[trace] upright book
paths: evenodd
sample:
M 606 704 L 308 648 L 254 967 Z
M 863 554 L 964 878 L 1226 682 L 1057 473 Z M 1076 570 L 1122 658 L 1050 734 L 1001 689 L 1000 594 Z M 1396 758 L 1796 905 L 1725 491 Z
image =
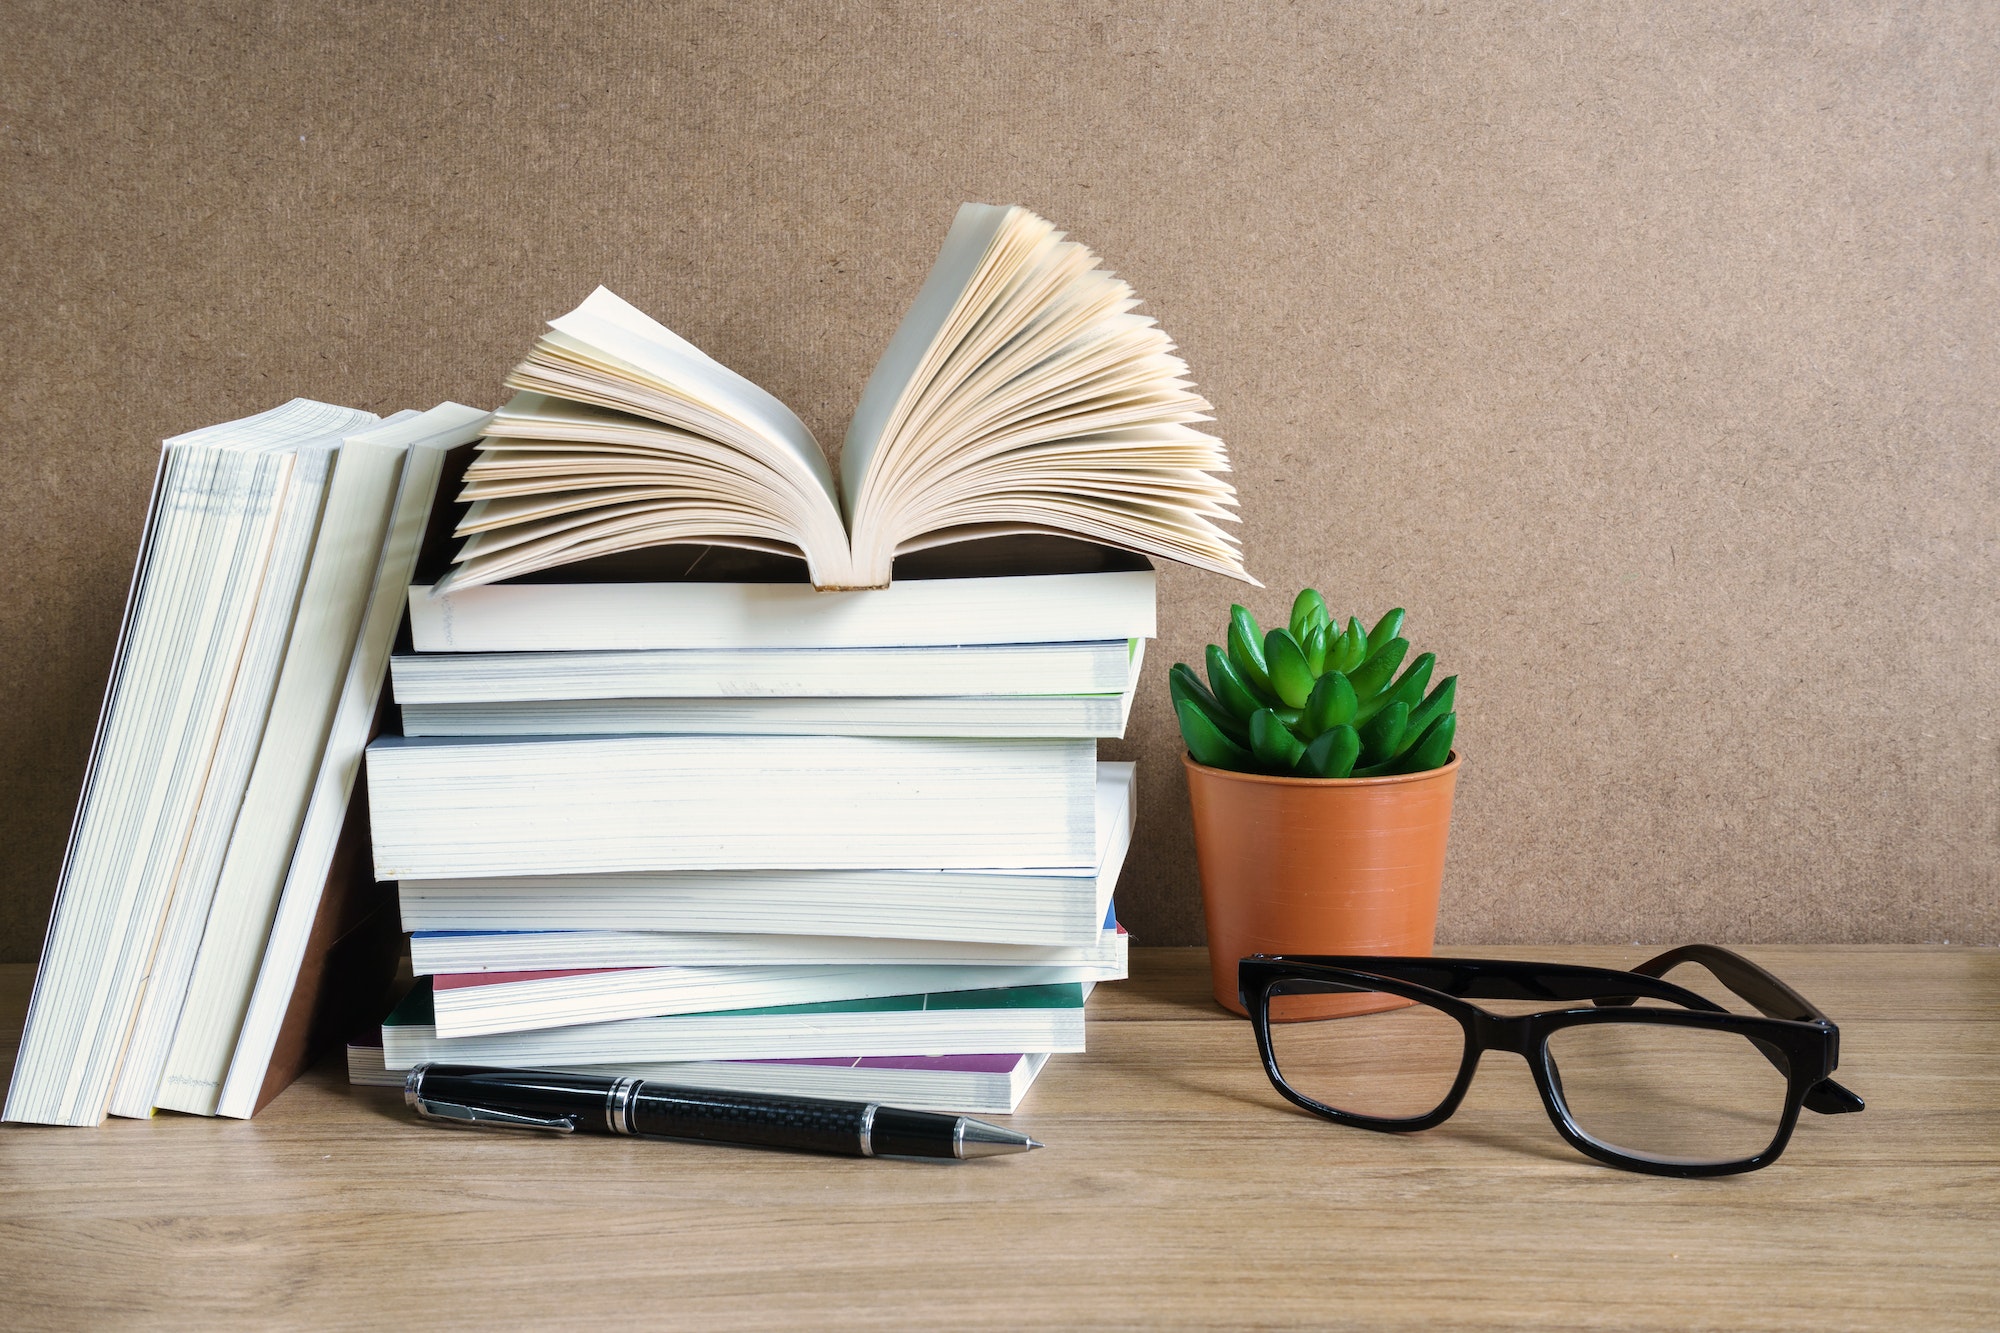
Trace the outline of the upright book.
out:
M 1221 524 L 1235 519 L 1223 443 L 1193 427 L 1209 415 L 1165 333 L 1134 311 L 1138 298 L 1085 248 L 1024 208 L 966 204 L 959 211 L 927 280 L 871 375 L 845 437 L 839 482 L 804 423 L 776 399 L 602 287 L 547 332 L 507 381 L 520 394 L 502 408 L 460 497 L 472 504 L 458 528 L 463 543 L 446 585 L 463 589 L 619 551 L 677 542 L 719 543 L 803 557 L 813 584 L 823 589 L 887 587 L 898 554 L 962 540 L 1022 531 L 1070 534 L 1246 578 L 1235 539 Z
M 298 991 L 313 962 L 312 939 L 340 917 L 322 900 L 329 890 L 349 887 L 332 878 L 339 842 L 351 822 L 349 808 L 378 706 L 393 640 L 402 616 L 402 596 L 437 489 L 445 453 L 474 439 L 486 414 L 460 404 L 445 403 L 381 433 L 406 453 L 387 528 L 374 561 L 372 586 L 352 651 L 338 680 L 335 706 L 288 862 L 268 897 L 263 920 L 269 923 L 261 948 L 242 956 L 240 969 L 223 974 L 217 991 L 228 1003 L 208 1012 L 216 1033 L 230 1039 L 210 1049 L 226 1054 L 212 1108 L 203 1094 L 190 1095 L 186 1109 L 246 1118 L 288 1080 L 286 1030 L 303 1013 Z M 217 1066 L 187 1064 L 182 1070 L 196 1074 Z
M 405 468 L 412 411 L 342 440 L 262 743 L 240 805 L 192 966 L 171 977 L 155 972 L 149 1002 L 177 1016 L 170 1045 L 153 1034 L 128 1054 L 116 1108 L 122 1113 L 147 1115 L 153 1106 L 207 1112 L 234 1040 L 249 975 L 262 955 L 278 894 L 293 856 L 310 791 L 338 708 L 343 680 L 353 660 Z

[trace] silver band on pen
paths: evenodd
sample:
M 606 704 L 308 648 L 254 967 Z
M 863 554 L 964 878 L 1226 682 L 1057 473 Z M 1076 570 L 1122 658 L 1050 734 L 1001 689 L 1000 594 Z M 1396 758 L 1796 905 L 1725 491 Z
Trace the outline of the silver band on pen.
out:
M 865 1106 L 862 1114 L 859 1135 L 860 1154 L 865 1157 L 873 1157 L 872 1132 L 873 1123 L 879 1104 L 870 1103 Z
M 636 1077 L 620 1077 L 607 1092 L 606 1107 L 606 1123 L 613 1134 L 631 1136 L 637 1132 L 631 1127 L 630 1114 L 631 1102 L 642 1081 Z

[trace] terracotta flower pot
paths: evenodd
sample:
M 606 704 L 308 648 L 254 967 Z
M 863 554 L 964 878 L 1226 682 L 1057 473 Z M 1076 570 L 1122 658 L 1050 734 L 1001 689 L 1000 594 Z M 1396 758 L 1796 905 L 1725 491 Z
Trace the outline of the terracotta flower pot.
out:
M 1442 768 L 1414 774 L 1362 779 L 1303 779 L 1234 772 L 1205 766 L 1183 754 L 1191 800 L 1215 1000 L 1233 1013 L 1245 1014 L 1237 993 L 1237 961 L 1254 953 L 1427 955 L 1432 952 L 1459 755 L 1455 751 Z M 1394 1007 L 1376 998 L 1330 996 L 1293 1016 L 1322 1017 Z

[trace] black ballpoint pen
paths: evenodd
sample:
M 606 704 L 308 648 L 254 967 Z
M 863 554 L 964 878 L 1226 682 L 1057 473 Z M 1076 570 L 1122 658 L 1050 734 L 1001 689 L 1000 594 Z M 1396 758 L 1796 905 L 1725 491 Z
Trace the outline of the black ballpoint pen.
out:
M 865 1103 L 685 1088 L 640 1080 L 560 1072 L 426 1063 L 412 1067 L 405 1080 L 405 1102 L 422 1119 L 462 1127 L 658 1137 L 867 1157 L 882 1156 L 965 1159 L 1023 1152 L 1043 1146 L 1018 1131 L 965 1117 Z

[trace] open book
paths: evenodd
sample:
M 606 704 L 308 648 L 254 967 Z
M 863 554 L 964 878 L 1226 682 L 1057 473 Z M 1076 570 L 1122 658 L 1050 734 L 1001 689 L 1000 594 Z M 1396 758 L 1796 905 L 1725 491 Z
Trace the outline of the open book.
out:
M 1247 579 L 1236 538 L 1218 524 L 1236 520 L 1223 442 L 1192 427 L 1211 419 L 1166 334 L 1134 310 L 1138 299 L 1086 249 L 1023 207 L 963 205 L 927 280 L 868 381 L 845 439 L 839 483 L 806 425 L 779 401 L 602 287 L 551 327 L 506 383 L 520 392 L 496 414 L 459 498 L 471 505 L 455 535 L 466 538 L 439 590 L 472 586 L 634 548 L 681 542 L 732 545 L 802 557 L 819 589 L 887 587 L 896 554 L 1003 533 L 1060 532 Z

